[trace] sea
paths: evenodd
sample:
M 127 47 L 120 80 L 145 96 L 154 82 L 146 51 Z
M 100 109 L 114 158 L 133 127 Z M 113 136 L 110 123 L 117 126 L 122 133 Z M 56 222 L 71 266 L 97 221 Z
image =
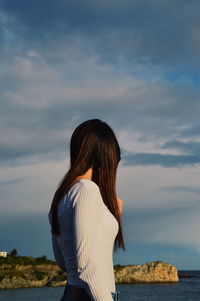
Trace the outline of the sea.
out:
M 200 301 L 200 271 L 190 271 L 179 271 L 180 280 L 178 283 L 154 284 L 147 283 L 143 284 L 124 284 L 116 285 L 116 288 L 120 293 L 119 301 L 179 301 L 183 300 L 190 301 Z M 0 290 L 0 301 L 59 301 L 61 297 L 65 287 L 43 287 L 41 288 L 12 289 L 8 290 Z

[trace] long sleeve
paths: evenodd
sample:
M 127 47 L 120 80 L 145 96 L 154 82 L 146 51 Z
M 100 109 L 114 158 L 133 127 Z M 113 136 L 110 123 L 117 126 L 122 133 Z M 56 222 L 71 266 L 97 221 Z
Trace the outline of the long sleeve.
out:
M 57 263 L 63 272 L 67 272 L 66 271 L 65 265 L 64 258 L 61 251 L 57 240 L 55 235 L 52 234 L 52 245 L 55 259 Z
M 83 185 L 79 191 L 76 196 L 72 207 L 73 217 L 74 246 L 75 255 L 76 255 L 78 273 L 80 278 L 90 287 L 88 292 L 92 297 L 94 301 L 113 301 L 112 295 L 105 280 L 105 279 L 98 256 L 98 251 L 99 246 L 98 242 L 100 238 L 97 236 L 101 218 L 102 207 L 99 188 L 95 184 L 91 185 Z
M 64 273 L 65 272 L 66 272 L 65 264 L 63 255 L 60 249 L 56 236 L 51 232 L 51 234 L 52 246 L 55 259 L 58 265 Z M 50 211 L 48 214 L 48 218 L 51 225 L 52 222 L 52 216 Z

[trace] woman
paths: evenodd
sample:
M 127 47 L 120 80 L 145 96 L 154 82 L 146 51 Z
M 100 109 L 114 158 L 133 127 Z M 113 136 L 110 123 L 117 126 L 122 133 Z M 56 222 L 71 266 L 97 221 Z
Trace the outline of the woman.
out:
M 116 173 L 118 164 L 120 160 L 120 148 L 114 133 L 110 127 L 104 122 L 98 119 L 92 119 L 84 122 L 77 127 L 72 135 L 70 143 L 70 168 L 62 180 L 57 189 L 54 196 L 49 214 L 49 220 L 51 224 L 52 242 L 53 249 L 56 261 L 62 270 L 67 272 L 67 284 L 61 301 L 108 301 L 119 300 L 119 291 L 116 291 L 114 274 L 112 253 L 113 249 L 121 248 L 125 249 L 122 231 L 121 218 L 122 202 L 116 195 Z

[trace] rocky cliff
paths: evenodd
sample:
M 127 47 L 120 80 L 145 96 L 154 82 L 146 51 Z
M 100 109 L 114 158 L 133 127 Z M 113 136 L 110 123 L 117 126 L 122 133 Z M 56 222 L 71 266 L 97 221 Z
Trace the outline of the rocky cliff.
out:
M 171 264 L 159 261 L 154 261 L 156 262 L 150 262 L 143 265 L 116 266 L 115 269 L 115 279 L 116 283 L 132 283 L 153 282 L 177 282 L 179 281 L 178 272 L 176 268 L 176 267 Z

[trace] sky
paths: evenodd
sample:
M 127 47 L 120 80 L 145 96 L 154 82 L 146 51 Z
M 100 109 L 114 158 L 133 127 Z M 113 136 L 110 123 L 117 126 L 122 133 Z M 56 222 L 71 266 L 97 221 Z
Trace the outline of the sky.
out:
M 75 127 L 87 119 L 98 118 L 108 123 L 114 131 L 121 147 L 122 157 L 117 173 L 117 194 L 123 201 L 122 225 L 125 239 L 126 251 L 120 250 L 114 254 L 114 264 L 144 264 L 150 261 L 159 260 L 174 264 L 178 269 L 200 269 L 200 137 L 200 17 L 200 2 L 196 0 L 122 0 L 87 0 L 83 1 L 59 0 L 28 1 L 24 0 L 1 0 L 0 7 L 0 178 L 0 250 L 9 252 L 14 248 L 22 255 L 53 257 L 50 238 L 50 228 L 47 217 L 53 195 L 59 182 L 69 168 L 69 141 Z

